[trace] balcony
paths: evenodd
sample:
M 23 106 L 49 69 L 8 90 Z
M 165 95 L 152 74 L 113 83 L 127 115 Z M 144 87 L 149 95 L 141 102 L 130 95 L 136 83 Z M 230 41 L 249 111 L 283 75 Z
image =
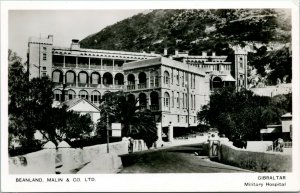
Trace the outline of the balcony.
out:
M 89 68 L 89 65 L 87 64 L 78 64 L 78 68 Z
M 66 86 L 71 87 L 76 87 L 76 83 L 66 83 Z
M 138 89 L 143 89 L 147 88 L 146 83 L 142 83 L 138 84 Z
M 157 81 L 155 84 L 153 83 L 150 84 L 151 89 L 152 88 L 156 88 L 160 87 L 160 85 Z
M 142 110 L 146 110 L 147 108 L 147 106 L 143 104 L 139 106 L 139 109 Z
M 158 111 L 159 109 L 159 105 L 157 104 L 154 104 L 150 105 L 150 110 L 153 111 Z
M 127 90 L 135 90 L 135 85 L 127 85 Z
M 62 87 L 63 85 L 63 83 L 61 82 L 53 82 L 55 87 Z
M 90 67 L 92 69 L 101 69 L 101 65 L 95 65 L 91 64 Z
M 76 67 L 76 64 L 72 63 L 67 63 L 66 62 L 65 67 L 69 67 L 74 68 Z
M 115 85 L 113 86 L 117 89 L 123 89 L 124 87 L 124 85 Z
M 103 67 L 102 65 L 103 69 L 108 70 L 113 70 L 113 66 L 109 66 L 103 65 Z
M 90 85 L 87 83 L 78 83 L 78 87 L 88 87 Z
M 114 85 L 112 84 L 104 84 L 103 83 L 102 88 L 112 89 Z
M 63 67 L 65 65 L 63 63 L 59 63 L 55 62 L 54 61 L 53 66 L 58 67 Z
M 97 88 L 101 87 L 100 86 L 100 84 L 90 84 L 90 87 Z

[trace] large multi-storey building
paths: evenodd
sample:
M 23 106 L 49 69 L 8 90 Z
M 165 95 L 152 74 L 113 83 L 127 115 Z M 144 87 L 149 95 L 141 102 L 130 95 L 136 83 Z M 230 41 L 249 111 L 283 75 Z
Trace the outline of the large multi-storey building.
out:
M 163 57 L 156 58 L 126 63 L 123 68 L 125 77 L 125 90 L 130 101 L 138 98 L 138 105 L 142 108 L 146 108 L 151 110 L 155 113 L 156 121 L 161 123 L 163 128 L 171 125 L 178 127 L 184 127 L 195 126 L 197 125 L 196 116 L 197 111 L 202 107 L 200 106 L 207 104 L 209 100 L 209 82 L 208 80 L 209 76 L 205 74 L 205 72 L 196 67 Z
M 28 60 L 29 78 L 38 77 L 49 76 L 55 84 L 54 95 L 54 101 L 60 101 L 69 100 L 78 97 L 87 99 L 91 101 L 95 104 L 99 103 L 101 96 L 108 91 L 116 91 L 124 89 L 124 80 L 123 63 L 128 62 L 153 58 L 161 55 L 156 54 L 115 51 L 88 49 L 84 49 L 80 48 L 78 40 L 72 40 L 72 44 L 69 48 L 57 47 L 53 46 L 53 37 L 48 35 L 48 38 L 30 38 L 28 45 Z
M 123 90 L 127 93 L 129 100 L 138 99 L 140 108 L 149 108 L 155 115 L 156 121 L 160 123 L 162 127 L 172 126 L 179 127 L 197 126 L 196 115 L 201 106 L 208 103 L 210 93 L 215 89 L 223 87 L 236 85 L 238 88 L 247 86 L 246 76 L 247 72 L 247 53 L 243 52 L 239 50 L 235 52 L 235 60 L 234 64 L 226 61 L 227 56 L 216 56 L 214 52 L 210 57 L 205 51 L 201 56 L 193 56 L 175 51 L 175 55 L 168 56 L 169 58 L 153 53 L 145 53 L 101 50 L 93 49 L 81 49 L 78 40 L 72 40 L 71 47 L 59 47 L 53 46 L 53 36 L 48 36 L 48 38 L 30 38 L 28 45 L 28 69 L 30 78 L 49 76 L 55 84 L 54 93 L 54 100 L 60 102 L 66 101 L 76 98 L 85 98 L 98 106 L 102 96 L 109 91 L 114 91 Z M 164 50 L 164 56 L 167 56 L 167 50 Z

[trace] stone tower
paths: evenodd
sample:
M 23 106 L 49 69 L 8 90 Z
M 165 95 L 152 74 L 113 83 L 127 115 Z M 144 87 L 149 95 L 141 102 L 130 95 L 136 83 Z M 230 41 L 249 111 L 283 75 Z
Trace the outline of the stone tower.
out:
M 239 91 L 242 88 L 247 88 L 247 51 L 239 47 L 235 48 L 234 47 L 235 55 L 235 59 L 234 66 L 235 64 L 234 71 L 234 77 L 236 81 L 236 87 Z
M 51 77 L 52 69 L 52 54 L 53 40 L 53 36 L 49 34 L 48 38 L 39 38 L 33 37 L 29 38 L 28 45 L 28 63 L 29 79 L 31 79 L 37 77 L 44 77 L 48 76 Z

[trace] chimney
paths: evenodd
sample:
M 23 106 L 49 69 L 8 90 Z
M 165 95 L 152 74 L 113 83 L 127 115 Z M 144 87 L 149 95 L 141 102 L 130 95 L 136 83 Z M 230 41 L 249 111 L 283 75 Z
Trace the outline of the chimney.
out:
M 48 39 L 52 41 L 53 43 L 53 35 L 48 35 Z
M 167 48 L 164 48 L 164 56 L 168 55 L 168 52 Z
M 72 39 L 71 48 L 71 50 L 79 50 L 80 48 L 79 40 L 77 39 Z
M 179 53 L 178 49 L 175 49 L 175 56 L 178 56 L 178 51 Z
M 203 51 L 202 54 L 203 57 L 206 57 L 207 56 L 207 52 Z
M 212 52 L 212 56 L 216 56 L 216 52 Z

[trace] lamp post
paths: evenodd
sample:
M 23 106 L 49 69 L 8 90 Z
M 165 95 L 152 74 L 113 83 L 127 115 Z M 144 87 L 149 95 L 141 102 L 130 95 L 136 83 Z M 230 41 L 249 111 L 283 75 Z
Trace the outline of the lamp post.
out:
M 106 126 L 107 138 L 107 153 L 109 153 L 109 128 L 108 130 L 109 126 L 109 116 L 107 111 L 106 110 L 107 117 L 107 121 L 105 122 L 107 122 Z

